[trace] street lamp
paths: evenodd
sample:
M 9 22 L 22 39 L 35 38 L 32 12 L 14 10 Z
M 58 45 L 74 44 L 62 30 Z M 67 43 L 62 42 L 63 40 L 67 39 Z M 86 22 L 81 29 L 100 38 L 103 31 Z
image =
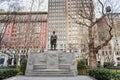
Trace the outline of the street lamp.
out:
M 111 12 L 111 8 L 112 7 L 108 6 L 107 5 L 106 10 L 107 13 Z

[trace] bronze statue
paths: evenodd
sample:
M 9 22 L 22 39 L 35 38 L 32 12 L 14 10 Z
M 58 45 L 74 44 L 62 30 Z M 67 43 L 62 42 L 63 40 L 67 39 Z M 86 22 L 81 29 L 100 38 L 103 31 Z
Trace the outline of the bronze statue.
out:
M 50 38 L 51 50 L 56 50 L 57 37 L 57 35 L 55 35 L 55 31 L 53 31 L 53 36 L 52 34 Z

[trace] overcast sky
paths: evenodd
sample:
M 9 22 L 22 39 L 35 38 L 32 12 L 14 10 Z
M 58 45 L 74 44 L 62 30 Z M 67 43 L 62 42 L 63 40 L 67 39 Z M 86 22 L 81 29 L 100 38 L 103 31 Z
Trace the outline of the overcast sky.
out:
M 101 0 L 104 6 L 104 11 L 106 7 L 109 6 L 111 7 L 111 12 L 116 13 L 120 13 L 120 0 Z M 99 4 L 98 0 L 94 0 L 95 7 L 96 17 L 100 17 L 102 13 L 100 12 L 102 11 L 101 8 L 102 10 L 100 3 Z
M 23 10 L 20 11 L 47 11 L 48 9 L 48 0 L 0 0 L 0 9 L 4 9 L 6 11 L 13 11 L 15 5 L 15 7 L 19 7 Z M 10 9 L 10 7 L 11 7 L 11 8 Z M 31 7 L 32 7 L 32 8 L 31 9 Z
M 19 11 L 17 10 L 24 11 L 47 11 L 48 9 L 48 0 L 0 0 L 0 9 L 4 9 L 6 11 L 12 11 L 16 10 Z M 105 6 L 106 7 L 107 6 L 111 6 L 113 12 L 120 12 L 120 0 L 101 0 Z M 94 0 L 95 8 L 96 15 L 97 17 L 100 16 L 101 12 L 100 13 L 101 7 L 101 6 L 98 2 L 98 0 Z

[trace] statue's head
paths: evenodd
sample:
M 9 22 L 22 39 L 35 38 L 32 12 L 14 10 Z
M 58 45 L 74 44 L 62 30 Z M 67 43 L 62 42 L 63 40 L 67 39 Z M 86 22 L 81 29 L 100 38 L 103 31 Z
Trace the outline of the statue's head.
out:
M 55 34 L 55 31 L 53 31 L 53 34 Z

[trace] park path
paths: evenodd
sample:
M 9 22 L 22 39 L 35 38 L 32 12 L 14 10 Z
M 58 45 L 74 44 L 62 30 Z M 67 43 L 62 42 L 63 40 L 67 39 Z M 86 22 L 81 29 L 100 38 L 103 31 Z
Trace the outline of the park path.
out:
M 20 76 L 16 76 L 14 77 L 13 77 L 6 79 L 3 80 L 94 80 L 96 79 L 93 79 L 88 76 L 82 76 L 68 77 L 34 77 Z

